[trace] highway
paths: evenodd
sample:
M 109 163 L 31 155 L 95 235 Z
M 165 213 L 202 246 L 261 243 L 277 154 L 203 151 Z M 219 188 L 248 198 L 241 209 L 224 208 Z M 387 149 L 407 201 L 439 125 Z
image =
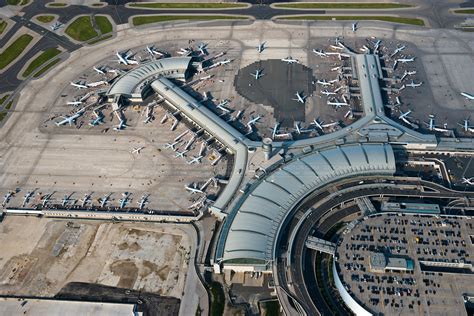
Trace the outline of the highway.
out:
M 280 257 L 288 253 L 278 253 L 277 264 L 278 278 L 280 285 L 289 291 L 288 284 L 282 284 L 288 281 L 286 277 L 287 273 L 291 279 L 291 292 L 300 303 L 304 301 L 303 308 L 308 315 L 332 315 L 331 310 L 324 300 L 313 274 L 311 257 L 306 254 L 305 240 L 311 234 L 321 238 L 332 227 L 343 218 L 353 213 L 360 211 L 356 208 L 345 208 L 335 211 L 322 222 L 323 217 L 328 214 L 329 210 L 337 208 L 341 204 L 347 204 L 359 197 L 390 196 L 398 196 L 420 198 L 447 199 L 454 199 L 466 196 L 473 200 L 474 193 L 459 192 L 447 189 L 439 185 L 416 179 L 409 181 L 405 179 L 394 179 L 394 183 L 380 183 L 377 188 L 366 188 L 372 184 L 377 183 L 378 180 L 370 180 L 360 184 L 359 179 L 352 179 L 342 185 L 348 189 L 346 193 L 337 195 L 333 194 L 323 199 L 319 199 L 314 196 L 308 198 L 302 205 L 306 207 L 318 201 L 318 206 L 311 208 L 298 229 L 294 244 L 287 247 L 288 238 L 279 239 L 275 249 L 287 249 L 290 254 L 290 267 L 286 266 L 287 261 Z M 429 191 L 410 190 L 398 188 L 401 184 L 427 187 Z M 316 227 L 316 232 L 312 234 Z M 306 209 L 301 207 L 299 209 Z

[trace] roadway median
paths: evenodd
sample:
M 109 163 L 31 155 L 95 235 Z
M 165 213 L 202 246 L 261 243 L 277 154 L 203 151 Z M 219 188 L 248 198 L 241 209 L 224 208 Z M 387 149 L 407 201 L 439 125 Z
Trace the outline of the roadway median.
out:
M 224 20 L 247 20 L 252 18 L 250 16 L 240 15 L 217 15 L 207 14 L 205 15 L 197 14 L 177 15 L 171 14 L 162 14 L 158 15 L 146 15 L 134 16 L 130 18 L 130 24 L 134 26 L 138 26 L 150 24 L 167 22 L 180 21 L 201 21 Z
M 426 24 L 424 20 L 419 18 L 404 17 L 400 16 L 378 15 L 365 15 L 361 16 L 357 15 L 356 16 L 350 15 L 290 15 L 286 16 L 278 16 L 274 18 L 274 20 L 281 21 L 292 21 L 296 20 L 307 21 L 378 21 L 419 26 L 425 26 Z
M 306 10 L 318 10 L 322 9 L 335 10 L 382 10 L 405 9 L 410 9 L 416 7 L 409 4 L 403 4 L 396 2 L 380 2 L 376 3 L 364 2 L 290 2 L 286 3 L 275 3 L 271 5 L 272 8 L 277 9 L 283 9 Z
M 200 2 L 196 3 L 188 2 L 145 2 L 147 3 L 139 2 L 133 2 L 125 5 L 125 7 L 132 9 L 139 9 L 162 10 L 221 10 L 244 9 L 249 8 L 251 5 L 248 3 L 219 2 Z

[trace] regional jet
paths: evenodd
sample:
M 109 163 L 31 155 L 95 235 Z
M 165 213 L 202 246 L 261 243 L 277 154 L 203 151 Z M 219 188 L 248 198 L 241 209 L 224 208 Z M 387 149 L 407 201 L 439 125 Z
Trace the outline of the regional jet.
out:
M 88 83 L 86 83 L 86 86 L 89 87 L 96 87 L 102 85 L 108 85 L 108 82 L 103 80 L 100 81 Z
M 403 81 L 407 76 L 412 75 L 414 75 L 418 72 L 414 71 L 408 71 L 406 69 L 403 75 L 400 80 L 401 81 Z
M 404 63 L 413 62 L 415 59 L 415 57 L 410 57 L 412 58 L 402 58 L 395 60 L 398 62 Z
M 262 53 L 266 48 L 265 46 L 266 42 L 264 42 L 260 43 L 257 47 L 257 49 L 258 53 Z
M 140 201 L 137 202 L 139 206 L 140 211 L 141 210 L 145 207 L 147 202 L 148 202 L 148 196 L 150 195 L 143 195 Z
M 257 69 L 254 73 L 251 73 L 251 77 L 252 75 L 256 81 L 257 80 L 263 76 L 265 74 L 263 74 L 261 69 Z
M 145 148 L 144 146 L 140 147 L 134 147 L 131 151 L 132 154 L 140 154 L 141 150 Z
M 209 44 L 204 43 L 200 43 L 197 48 L 198 48 L 199 52 L 200 50 L 200 55 L 206 55 L 208 54 L 207 49 L 207 45 Z
M 82 104 L 82 101 L 69 101 L 65 104 L 70 105 L 76 106 Z
M 189 48 L 181 48 L 176 52 L 180 55 L 184 56 L 188 56 L 192 54 L 193 52 L 192 48 L 188 47 Z
M 397 47 L 392 54 L 391 56 L 390 54 L 390 58 L 394 57 L 397 54 L 406 48 L 406 47 L 404 44 L 403 46 Z
M 332 83 L 325 80 L 317 80 L 317 83 L 323 86 L 328 86 L 332 85 Z
M 193 158 L 186 163 L 188 164 L 201 163 L 201 159 L 204 157 L 201 155 L 197 156 L 193 156 Z
M 90 121 L 89 125 L 92 126 L 96 126 L 102 124 L 103 122 L 104 117 L 101 112 L 98 111 L 94 111 L 93 113 L 96 117 L 96 118 Z
M 409 121 L 408 120 L 409 115 L 408 117 L 408 115 L 413 111 L 409 110 L 406 112 L 401 112 L 398 118 L 403 121 L 407 124 L 411 126 L 412 126 L 412 123 Z
M 474 95 L 472 94 L 471 94 L 464 92 L 459 93 L 467 99 L 470 100 L 474 100 Z
M 56 122 L 56 125 L 59 126 L 63 125 L 68 124 L 72 127 L 72 123 L 76 121 L 80 116 L 82 116 L 85 111 L 85 108 L 83 108 L 71 116 L 67 117 L 63 116 L 61 116 L 65 119 L 59 122 Z
M 280 60 L 289 64 L 298 63 L 300 62 L 298 60 L 293 58 L 290 55 L 289 57 L 283 58 Z
M 422 82 L 416 83 L 412 80 L 411 83 L 405 85 L 408 87 L 414 88 L 419 87 L 422 85 Z
M 183 159 L 185 158 L 185 154 L 190 151 L 188 150 L 184 150 L 180 152 L 178 151 L 175 155 L 176 158 L 183 158 Z
M 339 102 L 336 98 L 335 101 L 328 101 L 327 104 L 330 105 L 335 106 L 336 109 L 340 108 L 342 106 L 346 106 L 350 105 L 346 102 Z
M 429 121 L 428 123 L 424 122 L 430 131 L 444 132 L 443 133 L 450 131 L 448 129 L 444 128 L 440 128 L 435 125 L 434 120 L 434 115 L 429 115 Z
M 87 192 L 84 196 L 84 198 L 80 201 L 82 201 L 81 206 L 82 208 L 86 207 L 89 202 L 90 202 L 91 194 L 87 194 Z
M 276 134 L 278 133 L 278 128 L 280 124 L 279 122 L 276 122 L 273 128 L 270 128 L 271 131 L 272 129 L 272 138 L 274 139 Z
M 328 56 L 324 51 L 320 50 L 313 49 L 312 51 L 318 56 L 321 57 L 328 57 Z
M 93 70 L 95 71 L 99 74 L 105 75 L 105 68 L 103 67 L 95 67 L 94 65 Z
M 185 189 L 191 193 L 191 194 L 200 193 L 200 194 L 205 192 L 203 191 L 202 190 L 198 188 L 196 183 L 193 183 L 189 186 L 185 185 Z
M 79 89 L 87 89 L 88 87 L 87 85 L 80 82 L 70 82 L 71 85 Z
M 325 125 L 323 121 L 320 122 L 316 119 L 314 119 L 312 123 L 311 121 L 311 124 L 314 125 L 322 131 L 323 131 L 324 128 L 329 128 L 335 126 L 339 124 L 336 120 L 336 122 L 326 123 Z
M 464 177 L 463 176 L 462 181 L 463 184 L 474 185 L 474 177 L 470 178 L 466 178 Z
M 172 143 L 166 143 L 164 147 L 164 148 L 168 149 L 167 148 L 173 149 L 171 150 L 176 150 L 175 146 L 179 143 L 180 143 L 180 140 L 178 140 Z
M 8 203 L 10 199 L 13 195 L 13 192 L 12 191 L 8 192 L 4 197 L 4 199 L 2 205 L 3 206 L 4 206 Z
M 303 103 L 304 104 L 307 97 L 307 96 L 304 95 L 298 91 L 295 94 L 296 98 L 291 99 L 294 100 L 300 103 Z
M 46 206 L 50 199 L 53 194 L 53 193 L 49 194 L 48 194 L 44 196 L 43 195 L 42 202 L 42 207 L 44 208 Z
M 55 31 L 60 28 L 63 24 L 59 22 L 55 22 L 55 23 L 50 26 L 50 28 L 53 30 L 51 31 Z
M 124 209 L 129 200 L 130 193 L 126 192 L 125 192 L 122 194 L 123 198 L 119 200 L 120 205 L 119 208 L 123 209 L 123 207 Z
M 354 22 L 356 23 L 352 23 L 352 31 L 355 32 L 357 31 L 358 27 L 358 22 Z
M 70 198 L 70 196 L 66 195 L 64 195 L 61 203 L 61 206 L 64 207 L 66 206 Z
M 25 207 L 28 203 L 34 192 L 35 191 L 30 191 L 26 194 L 25 194 L 23 202 L 22 207 Z
M 128 126 L 125 123 L 125 121 L 121 119 L 119 123 L 116 127 L 112 128 L 116 131 L 119 131 L 124 129 Z
M 251 134 L 253 132 L 253 128 L 254 124 L 255 124 L 260 120 L 261 116 L 257 116 L 257 117 L 251 119 L 247 124 L 248 129 L 248 133 L 246 134 Z
M 332 92 L 327 90 L 323 90 L 322 89 L 321 94 L 323 94 L 327 96 L 332 95 L 336 95 L 336 92 Z
M 101 198 L 100 201 L 100 207 L 103 208 L 105 207 L 111 195 L 111 193 L 107 194 L 109 195 L 103 195 L 105 196 Z
M 465 119 L 463 122 L 463 124 L 458 123 L 458 125 L 462 127 L 465 132 L 469 132 L 474 133 L 474 126 L 470 126 L 469 124 L 469 120 Z

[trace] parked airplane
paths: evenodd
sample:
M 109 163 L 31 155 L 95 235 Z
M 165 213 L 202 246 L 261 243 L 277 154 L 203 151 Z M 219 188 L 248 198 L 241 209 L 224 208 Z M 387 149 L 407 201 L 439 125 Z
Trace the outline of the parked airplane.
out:
M 458 123 L 458 125 L 462 127 L 465 132 L 469 132 L 474 133 L 474 126 L 470 126 L 469 124 L 469 120 L 465 119 L 463 122 L 463 124 Z
M 332 85 L 332 83 L 325 80 L 317 80 L 317 83 L 323 86 L 328 86 Z
M 201 163 L 201 159 L 204 157 L 201 155 L 197 156 L 193 156 L 193 158 L 186 163 L 188 164 Z
M 253 118 L 247 123 L 248 133 L 249 134 L 251 134 L 253 131 L 253 125 L 257 123 L 260 120 L 261 116 L 256 116 L 258 117 Z
M 192 54 L 193 52 L 192 48 L 190 47 L 186 48 L 181 48 L 176 52 L 180 55 L 184 56 L 188 56 Z
M 122 194 L 123 198 L 119 200 L 120 206 L 118 207 L 122 209 L 125 208 L 126 204 L 128 204 L 130 193 L 126 192 L 125 192 Z
M 185 154 L 190 151 L 188 150 L 184 150 L 180 152 L 178 151 L 175 155 L 176 158 L 183 158 L 183 159 L 185 158 Z
M 13 195 L 13 191 L 11 191 L 7 193 L 4 197 L 4 199 L 2 203 L 2 206 L 4 206 L 8 203 L 10 199 Z
M 139 63 L 137 60 L 133 60 L 129 58 L 133 55 L 133 53 L 127 54 L 125 54 L 120 52 L 116 52 L 116 56 L 118 57 L 118 62 L 127 65 L 136 65 Z
M 254 73 L 251 73 L 251 77 L 252 75 L 255 79 L 256 80 L 257 80 L 263 76 L 265 74 L 263 74 L 261 69 L 257 69 Z
M 408 122 L 408 115 L 413 111 L 409 110 L 407 112 L 403 112 L 401 111 L 399 116 L 398 118 L 403 121 L 407 124 L 411 126 L 412 126 L 412 124 L 409 120 Z
M 65 207 L 66 206 L 69 200 L 69 197 L 71 196 L 65 195 L 64 196 L 62 200 L 61 205 L 63 207 Z
M 23 202 L 22 207 L 25 207 L 28 203 L 30 199 L 34 193 L 34 191 L 30 191 L 26 194 L 25 194 Z
M 283 58 L 280 60 L 289 64 L 298 63 L 300 62 L 298 60 L 293 58 L 290 55 L 289 57 Z
M 471 94 L 464 92 L 459 93 L 467 99 L 470 100 L 474 100 L 474 95 L 472 94 Z
M 336 95 L 336 92 L 332 92 L 327 90 L 323 90 L 322 89 L 321 94 L 323 94 L 327 96 L 332 95 Z
M 87 85 L 80 82 L 70 82 L 71 85 L 79 89 L 87 89 L 88 87 Z
M 79 110 L 79 111 L 72 115 L 68 117 L 66 116 L 60 116 L 65 119 L 59 122 L 56 122 L 56 125 L 59 126 L 67 124 L 69 124 L 71 127 L 73 122 L 74 123 L 80 116 L 82 116 L 85 111 L 85 108 L 83 108 Z
M 140 154 L 140 151 L 146 147 L 143 146 L 141 147 L 134 147 L 131 152 L 133 154 Z
M 46 206 L 50 199 L 53 194 L 53 193 L 49 194 L 45 194 L 47 195 L 43 196 L 42 201 L 42 206 L 43 208 L 46 207 Z
M 345 102 L 339 102 L 336 98 L 335 101 L 328 101 L 327 104 L 330 105 L 335 106 L 336 110 L 337 109 L 343 106 L 348 106 L 349 104 Z
M 83 199 L 80 201 L 82 201 L 81 206 L 82 208 L 86 207 L 86 206 L 90 201 L 91 195 L 93 194 L 85 194 Z
M 96 87 L 102 85 L 108 85 L 108 82 L 103 80 L 100 81 L 88 83 L 86 83 L 86 86 L 89 87 Z
M 328 56 L 324 51 L 320 50 L 313 49 L 312 51 L 318 56 L 321 57 L 328 57 Z
M 406 47 L 404 44 L 403 46 L 397 47 L 392 54 L 391 56 L 390 54 L 390 58 L 394 57 L 397 54 L 406 48 Z
M 63 24 L 59 22 L 55 22 L 55 23 L 50 26 L 50 27 L 52 30 L 53 31 L 54 31 L 60 28 L 60 26 L 61 28 Z
M 76 106 L 82 104 L 82 101 L 69 101 L 68 100 L 67 105 L 71 105 Z
M 406 69 L 403 75 L 400 80 L 401 81 L 403 81 L 407 76 L 412 75 L 414 75 L 418 72 L 414 71 L 408 71 Z
M 93 113 L 96 117 L 96 118 L 90 121 L 89 125 L 92 126 L 96 126 L 102 124 L 103 122 L 104 117 L 101 112 L 97 111 L 93 111 Z
M 196 183 L 192 183 L 190 186 L 186 185 L 185 184 L 185 189 L 191 193 L 192 194 L 199 193 L 201 194 L 205 192 L 203 191 L 199 188 L 198 187 Z
M 275 138 L 275 136 L 278 132 L 278 128 L 280 124 L 279 122 L 276 122 L 273 128 L 270 128 L 271 131 L 272 129 L 272 138 Z
M 167 56 L 166 55 L 166 54 L 155 49 L 154 45 L 150 46 L 147 45 L 146 48 L 147 52 L 151 55 L 153 55 L 151 56 L 157 55 L 161 57 Z
M 304 104 L 307 97 L 308 96 L 306 96 L 298 91 L 295 94 L 296 98 L 291 99 L 294 100 L 300 103 L 303 103 Z
M 466 178 L 464 177 L 463 176 L 462 181 L 463 184 L 474 185 L 474 177 L 470 178 Z
M 100 207 L 103 208 L 105 207 L 111 195 L 111 193 L 107 194 L 109 195 L 103 195 L 105 196 L 101 198 L 100 201 Z
M 95 71 L 99 74 L 105 75 L 105 68 L 101 67 L 95 67 L 94 65 L 93 70 Z
M 180 143 L 180 140 L 176 140 L 175 142 L 170 143 L 166 143 L 164 147 L 164 148 L 168 149 L 167 148 L 173 149 L 171 150 L 176 150 L 175 146 L 179 143 Z
M 414 88 L 419 87 L 422 85 L 422 82 L 416 83 L 412 80 L 411 83 L 405 85 L 408 87 Z
M 124 129 L 128 126 L 125 123 L 125 121 L 121 119 L 119 123 L 116 127 L 112 128 L 116 131 L 119 131 Z
M 198 50 L 199 50 L 201 55 L 206 55 L 208 54 L 207 49 L 207 45 L 209 44 L 204 43 L 200 43 L 198 46 Z
M 139 206 L 139 209 L 142 210 L 145 206 L 148 201 L 148 196 L 150 195 L 143 195 L 140 201 L 137 202 Z
M 397 62 L 405 63 L 412 62 L 415 60 L 415 57 L 410 57 L 412 58 L 403 58 L 397 59 Z
M 324 128 L 329 128 L 338 125 L 338 122 L 333 122 L 325 124 L 324 123 L 323 121 L 319 122 L 318 119 L 314 119 L 311 123 L 311 124 L 316 126 L 316 127 L 322 131 L 323 131 Z
M 443 133 L 450 131 L 448 129 L 444 128 L 437 127 L 434 122 L 434 115 L 429 115 L 429 121 L 428 123 L 424 122 L 430 131 L 444 132 Z
M 354 22 L 356 23 L 352 23 L 352 31 L 355 32 L 357 31 L 358 27 L 358 22 Z
M 264 42 L 260 43 L 257 47 L 257 49 L 258 53 L 262 53 L 266 48 L 265 46 L 266 42 Z

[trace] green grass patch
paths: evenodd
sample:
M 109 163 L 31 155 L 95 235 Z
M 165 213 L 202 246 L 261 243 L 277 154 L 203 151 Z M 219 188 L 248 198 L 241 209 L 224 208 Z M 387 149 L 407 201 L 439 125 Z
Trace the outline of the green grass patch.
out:
M 7 22 L 2 20 L 0 20 L 0 33 L 1 35 L 7 26 Z
M 99 38 L 89 42 L 87 43 L 91 45 L 98 43 L 99 42 L 101 42 L 110 38 L 114 35 L 110 34 L 109 35 L 103 36 Z
M 6 0 L 7 4 L 12 5 L 25 5 L 29 3 L 29 0 Z
M 6 110 L 10 110 L 13 104 L 13 100 L 11 100 L 5 107 Z
M 212 282 L 211 286 L 210 284 L 211 300 L 210 315 L 213 316 L 222 316 L 224 311 L 225 297 L 223 288 L 221 284 L 217 282 Z
M 43 15 L 36 17 L 37 20 L 43 23 L 48 23 L 54 20 L 54 16 L 50 15 Z
M 0 54 L 0 69 L 3 69 L 9 64 L 18 56 L 19 56 L 32 40 L 33 38 L 32 36 L 27 34 L 23 34 L 14 41 L 11 45 L 6 48 L 4 52 Z
M 265 316 L 277 316 L 281 315 L 280 310 L 280 306 L 278 300 L 271 300 L 273 301 L 268 301 L 260 303 L 262 308 L 264 312 L 262 315 Z
M 306 9 L 387 9 L 404 8 L 413 7 L 412 5 L 395 3 L 340 3 L 308 2 L 303 3 L 291 3 L 275 4 L 274 8 L 283 8 Z
M 68 5 L 65 3 L 56 2 L 52 2 L 48 4 L 48 6 L 55 7 L 64 7 Z
M 462 9 L 458 10 L 454 10 L 455 13 L 462 14 L 474 14 L 474 9 Z
M 94 7 L 100 7 L 105 6 L 101 3 L 95 3 L 91 5 Z
M 308 15 L 306 16 L 290 16 L 279 18 L 277 19 L 282 20 L 342 20 L 353 20 L 360 21 L 365 20 L 378 21 L 382 21 L 396 23 L 413 25 L 420 26 L 424 26 L 425 24 L 423 20 L 415 18 L 398 17 L 390 16 L 338 16 L 316 15 Z
M 29 76 L 34 71 L 45 63 L 61 53 L 61 51 L 55 47 L 53 47 L 47 49 L 31 62 L 23 74 L 24 78 L 25 77 Z
M 95 16 L 95 21 L 102 35 L 103 34 L 104 34 L 112 32 L 113 28 L 111 23 L 107 17 L 103 16 Z
M 0 112 L 0 121 L 2 121 L 6 116 L 8 112 L 4 111 L 6 112 Z
M 83 16 L 79 17 L 75 20 L 66 28 L 65 33 L 75 40 L 82 41 L 87 41 L 99 35 L 95 30 L 92 25 L 90 16 Z
M 0 105 L 2 105 L 9 96 L 9 94 L 4 95 L 1 99 L 0 97 Z
M 178 20 L 215 20 L 238 19 L 249 19 L 244 16 L 220 15 L 150 15 L 148 16 L 141 16 L 133 17 L 132 21 L 133 25 L 137 26 L 147 24 L 161 22 L 173 21 Z
M 62 59 L 58 58 L 57 59 L 53 61 L 41 69 L 36 73 L 32 76 L 35 78 L 39 77 L 40 76 L 45 72 L 51 68 L 59 62 Z
M 141 8 L 165 9 L 217 9 L 238 8 L 243 8 L 248 6 L 243 3 L 193 3 L 189 2 L 187 3 L 132 3 L 129 5 L 130 7 Z

